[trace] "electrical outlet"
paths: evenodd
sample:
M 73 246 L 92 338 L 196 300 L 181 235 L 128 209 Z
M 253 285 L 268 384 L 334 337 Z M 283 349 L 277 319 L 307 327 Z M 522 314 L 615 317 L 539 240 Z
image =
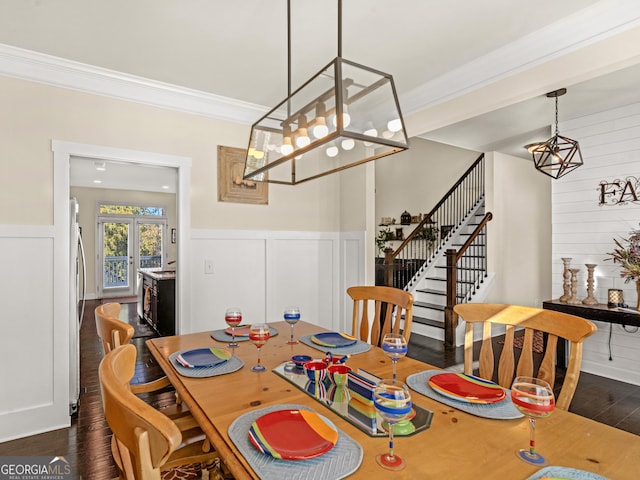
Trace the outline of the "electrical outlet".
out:
M 207 274 L 212 274 L 214 273 L 213 260 L 205 260 L 204 265 L 204 273 Z

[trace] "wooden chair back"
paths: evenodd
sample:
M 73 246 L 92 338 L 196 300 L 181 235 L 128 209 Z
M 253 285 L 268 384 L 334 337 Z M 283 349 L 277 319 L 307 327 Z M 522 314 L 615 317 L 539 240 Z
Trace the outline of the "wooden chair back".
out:
M 411 334 L 413 303 L 413 295 L 406 291 L 388 286 L 354 286 L 347 289 L 348 295 L 354 300 L 352 324 L 352 335 L 373 345 L 380 345 L 381 340 L 386 333 L 402 333 L 408 343 Z M 373 320 L 369 321 L 369 302 L 373 302 Z M 382 313 L 384 304 L 385 308 L 384 317 Z
M 95 308 L 95 317 L 97 333 L 102 343 L 104 355 L 121 345 L 128 344 L 133 337 L 135 330 L 133 326 L 118 319 L 120 308 L 120 303 L 110 303 L 101 305 Z
M 457 304 L 453 309 L 466 323 L 464 350 L 464 373 L 473 375 L 473 356 L 474 328 L 476 324 L 482 325 L 482 340 L 479 356 L 479 377 L 494 381 L 506 388 L 510 388 L 515 376 L 523 375 L 536 377 L 546 381 L 553 387 L 555 383 L 556 359 L 556 350 L 558 338 L 569 341 L 570 357 L 560 393 L 556 401 L 557 408 L 568 410 L 576 388 L 580 372 L 584 340 L 598 330 L 593 323 L 583 318 L 555 311 L 523 306 L 499 304 Z M 493 325 L 502 325 L 505 330 L 504 344 L 498 363 L 496 373 L 492 340 Z M 536 370 L 533 354 L 533 343 L 535 330 L 545 333 L 543 359 Z M 524 328 L 524 337 L 517 368 L 515 364 L 514 335 L 516 328 Z
M 148 480 L 160 480 L 162 471 L 178 466 L 199 463 L 208 463 L 220 456 L 215 452 L 208 452 L 203 448 L 204 436 L 197 441 L 190 440 L 188 444 L 183 444 L 183 436 L 180 429 L 171 419 L 136 396 L 128 388 L 135 371 L 136 349 L 131 343 L 117 347 L 106 354 L 99 367 L 99 374 L 103 404 L 106 419 L 113 434 L 112 451 L 116 462 L 125 479 Z

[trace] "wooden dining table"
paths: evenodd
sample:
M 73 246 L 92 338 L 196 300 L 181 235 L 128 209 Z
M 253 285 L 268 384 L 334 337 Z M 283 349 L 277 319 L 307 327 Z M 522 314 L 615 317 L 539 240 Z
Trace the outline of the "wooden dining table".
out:
M 327 418 L 363 448 L 363 461 L 351 478 L 382 479 L 477 479 L 524 480 L 537 472 L 540 467 L 530 466 L 516 457 L 516 449 L 529 447 L 529 426 L 527 418 L 507 420 L 488 419 L 469 414 L 412 391 L 412 402 L 434 412 L 430 427 L 413 435 L 395 438 L 395 452 L 406 460 L 405 470 L 389 472 L 378 465 L 374 457 L 388 448 L 388 439 L 370 436 L 271 370 L 297 354 L 308 354 L 315 358 L 323 358 L 321 352 L 302 343 L 288 345 L 289 325 L 282 321 L 269 324 L 280 332 L 262 348 L 261 360 L 268 370 L 259 374 L 250 370 L 257 360 L 257 348 L 249 342 L 242 342 L 234 352 L 245 364 L 236 372 L 208 378 L 191 378 L 180 375 L 172 365 L 168 357 L 174 352 L 208 346 L 225 347 L 225 343 L 214 340 L 209 332 L 154 338 L 147 341 L 147 346 L 237 480 L 260 478 L 240 452 L 229 436 L 228 429 L 238 416 L 259 408 L 281 404 L 295 404 L 309 407 Z M 557 408 L 551 416 L 537 422 L 536 439 L 537 449 L 546 456 L 549 464 L 585 470 L 614 480 L 640 479 L 640 437 Z M 381 377 L 390 377 L 391 361 L 380 348 L 372 347 L 369 351 L 351 356 L 346 363 L 353 369 L 361 368 Z M 437 368 L 406 356 L 397 363 L 398 379 L 404 382 L 408 375 Z M 302 321 L 295 326 L 295 337 L 327 331 L 321 327 Z M 593 392 L 595 402 L 602 392 Z

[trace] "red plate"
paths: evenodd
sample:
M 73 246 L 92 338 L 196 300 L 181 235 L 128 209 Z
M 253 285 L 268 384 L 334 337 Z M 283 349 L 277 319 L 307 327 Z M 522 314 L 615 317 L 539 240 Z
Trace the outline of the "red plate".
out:
M 314 412 L 306 410 L 279 410 L 264 415 L 255 420 L 249 429 L 249 438 L 252 443 L 260 452 L 275 458 L 290 460 L 303 460 L 317 457 L 331 450 L 338 441 L 338 432 L 335 426 L 326 418 Z
M 460 401 L 469 403 L 484 404 L 494 403 L 504 400 L 506 396 L 505 390 L 501 387 L 493 382 L 477 377 L 470 375 L 455 373 L 443 373 L 434 375 L 429 380 L 429 385 L 437 392 L 447 397 Z

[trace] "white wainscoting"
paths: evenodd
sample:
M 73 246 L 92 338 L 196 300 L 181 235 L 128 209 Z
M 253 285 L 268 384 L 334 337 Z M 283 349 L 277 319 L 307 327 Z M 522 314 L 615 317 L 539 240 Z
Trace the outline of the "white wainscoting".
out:
M 63 317 L 56 326 L 54 312 L 54 228 L 50 226 L 24 226 L 0 225 L 0 263 L 4 273 L 0 276 L 0 289 L 2 301 L 2 334 L 0 338 L 0 379 L 3 385 L 0 397 L 0 442 L 69 425 L 68 406 L 69 362 L 69 321 Z
M 560 125 L 561 134 L 579 141 L 585 165 L 553 183 L 552 191 L 553 251 L 552 285 L 554 299 L 562 294 L 562 257 L 570 257 L 572 266 L 580 269 L 578 295 L 581 299 L 586 297 L 586 263 L 595 263 L 596 297 L 600 303 L 607 303 L 607 289 L 612 288 L 623 289 L 625 302 L 632 307 L 636 307 L 637 295 L 634 283 L 624 283 L 618 265 L 606 259 L 615 246 L 613 240 L 628 236 L 629 231 L 640 228 L 640 203 L 609 205 L 599 205 L 599 185 L 601 181 L 611 182 L 617 179 L 625 180 L 629 176 L 640 178 L 640 103 L 580 118 Z M 584 371 L 640 385 L 640 335 L 638 329 L 614 325 L 609 342 L 609 325 L 605 323 L 597 323 L 599 331 L 585 342 L 583 365 Z M 609 361 L 609 343 L 613 359 Z
M 183 319 L 179 327 L 181 332 L 190 332 L 225 328 L 224 311 L 228 306 L 240 306 L 243 312 L 243 323 L 282 321 L 284 306 L 295 305 L 300 307 L 303 320 L 334 330 L 350 331 L 351 305 L 346 294 L 346 287 L 365 283 L 364 233 L 272 231 L 193 230 L 190 243 L 191 301 L 191 318 Z M 205 274 L 205 260 L 213 263 L 213 274 Z

